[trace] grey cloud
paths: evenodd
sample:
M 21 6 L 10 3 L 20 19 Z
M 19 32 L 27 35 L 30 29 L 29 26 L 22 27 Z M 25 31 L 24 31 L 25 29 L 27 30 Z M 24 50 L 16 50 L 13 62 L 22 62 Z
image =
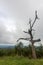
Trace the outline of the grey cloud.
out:
M 28 21 L 29 23 L 29 18 L 33 19 L 32 20 L 32 23 L 35 15 L 35 10 L 39 11 L 38 12 L 38 15 L 40 19 L 38 22 L 37 20 L 34 26 L 34 29 L 36 29 L 35 34 L 35 38 L 41 38 L 42 42 L 43 40 L 43 1 L 41 0 L 0 0 L 0 18 L 5 18 L 3 19 L 4 20 L 0 19 L 0 42 L 9 42 L 16 43 L 16 40 L 20 37 L 28 37 L 28 35 L 22 32 L 25 30 L 27 31 L 27 28 L 29 28 Z M 7 25 L 11 26 L 9 25 L 16 26 L 16 31 L 14 32 L 15 31 L 10 32 L 6 30 L 6 26 L 4 25 Z

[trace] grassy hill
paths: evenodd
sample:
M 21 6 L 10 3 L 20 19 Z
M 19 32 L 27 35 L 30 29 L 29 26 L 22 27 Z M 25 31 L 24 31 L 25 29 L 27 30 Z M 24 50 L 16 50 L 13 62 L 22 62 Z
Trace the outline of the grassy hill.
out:
M 29 59 L 26 57 L 14 56 L 16 57 L 9 56 L 5 56 L 7 57 L 0 57 L 0 65 L 43 65 L 43 59 L 39 59 L 33 60 L 35 59 Z

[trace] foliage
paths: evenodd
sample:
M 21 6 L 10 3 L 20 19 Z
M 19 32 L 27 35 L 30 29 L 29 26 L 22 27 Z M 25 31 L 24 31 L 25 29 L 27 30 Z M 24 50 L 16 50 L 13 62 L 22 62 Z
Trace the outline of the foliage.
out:
M 20 42 L 19 44 L 15 45 L 15 47 L 13 48 L 3 48 L 5 49 L 1 48 L 0 51 L 0 56 L 22 56 L 27 57 L 31 59 L 32 58 L 32 54 L 31 45 L 25 46 Z M 41 45 L 42 46 L 35 47 L 37 58 L 43 58 L 43 46 Z

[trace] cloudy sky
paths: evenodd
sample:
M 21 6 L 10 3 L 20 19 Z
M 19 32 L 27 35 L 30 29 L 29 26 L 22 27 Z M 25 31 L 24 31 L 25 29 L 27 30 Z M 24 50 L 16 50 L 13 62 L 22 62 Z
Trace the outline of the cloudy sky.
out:
M 29 19 L 30 17 L 33 23 L 35 16 L 35 10 L 39 11 L 38 12 L 38 16 L 40 19 L 41 20 L 37 20 L 33 28 L 37 31 L 33 32 L 36 39 L 37 38 L 41 38 L 43 44 L 43 0 L 0 0 L 0 43 L 6 43 L 4 42 L 14 43 L 15 44 L 17 39 L 21 37 L 26 37 L 30 36 L 24 33 L 23 34 L 23 30 L 26 30 L 26 32 L 29 27 L 28 22 L 29 24 Z

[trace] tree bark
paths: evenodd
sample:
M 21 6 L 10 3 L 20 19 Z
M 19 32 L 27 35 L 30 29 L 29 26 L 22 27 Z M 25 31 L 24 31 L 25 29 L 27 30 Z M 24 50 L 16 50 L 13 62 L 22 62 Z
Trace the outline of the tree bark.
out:
M 33 59 L 36 59 L 37 58 L 36 55 L 34 44 L 32 42 L 32 55 Z

